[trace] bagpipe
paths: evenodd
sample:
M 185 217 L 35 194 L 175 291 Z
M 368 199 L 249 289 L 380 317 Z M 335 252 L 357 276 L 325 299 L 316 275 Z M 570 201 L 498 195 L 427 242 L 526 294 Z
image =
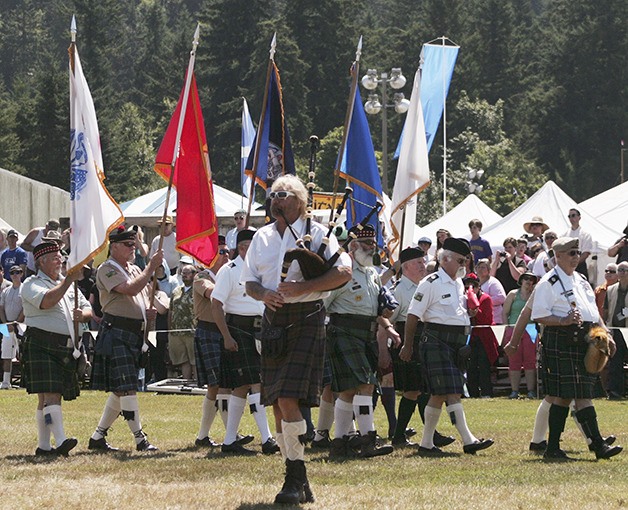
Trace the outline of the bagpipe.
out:
M 325 252 L 329 244 L 332 233 L 352 192 L 352 188 L 346 187 L 342 200 L 334 212 L 333 218 L 329 223 L 329 228 L 316 252 L 311 249 L 311 228 L 316 156 L 319 146 L 319 138 L 313 134 L 310 138 L 310 162 L 308 174 L 308 182 L 306 186 L 308 193 L 308 201 L 306 209 L 306 231 L 301 239 L 284 215 L 280 212 L 295 240 L 297 247 L 286 251 L 282 264 L 281 281 L 285 281 L 290 265 L 296 260 L 306 281 L 322 276 L 333 267 L 342 253 L 346 252 L 351 241 L 357 238 L 357 233 L 350 231 L 347 239 L 329 259 L 325 259 Z M 373 215 L 381 210 L 383 204 L 378 201 L 372 208 L 364 219 L 355 226 L 356 230 L 361 230 L 366 226 Z

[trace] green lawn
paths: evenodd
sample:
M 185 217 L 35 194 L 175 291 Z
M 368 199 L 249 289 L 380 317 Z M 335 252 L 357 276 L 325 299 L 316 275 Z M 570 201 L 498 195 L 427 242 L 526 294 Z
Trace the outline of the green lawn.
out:
M 104 393 L 86 391 L 75 401 L 63 404 L 66 433 L 79 439 L 79 445 L 68 458 L 49 459 L 33 456 L 36 445 L 35 415 L 36 397 L 26 395 L 23 390 L 0 391 L 0 508 L 14 509 L 37 508 L 127 509 L 150 508 L 225 508 L 260 509 L 269 507 L 284 478 L 280 455 L 248 458 L 223 457 L 218 450 L 209 453 L 192 447 L 200 417 L 201 396 L 140 394 L 140 406 L 144 428 L 152 442 L 162 450 L 156 454 L 136 453 L 130 432 L 120 417 L 114 425 L 107 439 L 123 451 L 113 455 L 94 455 L 87 450 L 87 442 L 100 416 L 106 397 Z M 581 509 L 611 509 L 628 507 L 628 453 L 624 452 L 610 461 L 595 461 L 570 418 L 563 439 L 563 448 L 577 460 L 569 463 L 545 463 L 527 450 L 538 401 L 497 399 L 464 401 L 468 424 L 476 436 L 495 438 L 495 446 L 474 456 L 464 455 L 459 441 L 446 448 L 453 456 L 439 459 L 420 458 L 411 450 L 397 450 L 392 455 L 368 460 L 329 462 L 326 453 L 308 451 L 308 474 L 318 502 L 304 507 L 332 509 L 493 508 L 502 510 L 541 508 Z M 618 444 L 628 444 L 628 403 L 597 400 L 596 404 L 602 433 L 618 435 Z M 259 436 L 248 411 L 243 418 L 241 431 Z M 439 430 L 459 438 L 443 412 Z M 218 417 L 211 433 L 216 440 L 222 440 L 224 429 Z M 384 411 L 378 406 L 376 418 L 380 431 L 386 432 Z M 418 416 L 411 424 L 421 432 Z M 258 439 L 251 445 L 259 449 Z

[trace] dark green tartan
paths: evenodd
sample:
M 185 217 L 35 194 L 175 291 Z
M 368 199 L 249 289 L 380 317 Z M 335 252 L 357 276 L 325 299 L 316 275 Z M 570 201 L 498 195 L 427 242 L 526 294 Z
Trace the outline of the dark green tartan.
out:
M 420 324 L 414 337 L 413 352 L 412 357 L 410 362 L 405 362 L 399 358 L 401 347 L 397 348 L 391 346 L 389 349 L 392 361 L 394 382 L 394 386 L 397 391 L 424 391 L 424 385 L 422 379 L 422 373 L 419 352 L 419 343 L 420 333 L 423 327 Z M 402 346 L 404 339 L 404 331 L 398 330 L 402 340 Z
M 221 387 L 234 389 L 246 385 L 255 384 L 260 382 L 260 369 L 261 359 L 260 355 L 257 351 L 255 343 L 254 330 L 246 331 L 229 324 L 229 329 L 232 336 L 238 345 L 238 351 L 234 352 L 224 349 L 224 343 L 222 352 L 221 365 L 221 374 L 222 376 Z
M 587 372 L 584 365 L 584 358 L 587 351 L 588 345 L 585 341 L 572 342 L 572 334 L 564 335 L 557 331 L 546 328 L 543 334 L 542 362 L 544 387 L 546 395 L 568 399 L 587 399 L 594 398 L 594 389 L 597 375 L 592 375 Z
M 195 332 L 194 345 L 196 364 L 197 383 L 198 387 L 219 385 L 221 376 L 220 370 L 221 364 L 221 357 L 223 341 L 220 333 L 199 327 L 197 327 Z
M 363 384 L 377 384 L 378 347 L 375 333 L 362 329 L 346 327 L 340 327 L 329 324 L 327 328 L 327 347 L 332 370 L 332 389 L 335 393 L 355 388 Z M 365 315 L 365 323 L 370 322 L 371 318 Z
M 271 327 L 286 327 L 287 345 L 285 355 L 279 358 L 266 357 L 262 349 L 261 364 L 261 390 L 262 402 L 266 405 L 271 405 L 279 398 L 296 398 L 302 406 L 315 407 L 319 405 L 325 348 L 325 331 L 324 327 L 325 309 L 321 301 L 285 304 L 275 312 L 269 309 L 265 310 L 262 328 L 269 326 L 268 318 L 272 319 Z
M 101 326 L 96 342 L 94 356 L 91 385 L 92 389 L 116 392 L 137 391 L 138 385 L 138 378 L 139 362 L 143 340 L 139 335 L 119 328 Z M 104 347 L 110 342 L 112 350 L 108 353 Z
M 426 391 L 433 395 L 462 394 L 464 390 L 465 377 L 456 364 L 458 349 L 463 346 L 466 336 L 440 332 L 428 329 L 422 332 L 419 338 L 419 353 L 422 366 L 423 379 Z
M 76 371 L 78 362 L 72 357 L 73 349 L 71 348 L 58 346 L 55 340 L 45 337 L 45 332 L 31 328 L 27 328 L 24 340 L 22 344 L 22 361 L 23 367 L 21 384 L 29 394 L 38 393 L 54 393 L 61 394 L 64 400 L 74 400 L 80 393 Z

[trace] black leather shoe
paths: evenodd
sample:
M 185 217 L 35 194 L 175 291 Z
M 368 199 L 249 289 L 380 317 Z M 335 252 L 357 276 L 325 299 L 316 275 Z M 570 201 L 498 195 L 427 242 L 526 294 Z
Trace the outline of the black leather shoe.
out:
M 279 446 L 276 441 L 273 437 L 270 437 L 266 442 L 262 444 L 262 453 L 267 455 L 271 455 L 281 451 L 280 450 Z
M 605 443 L 610 446 L 611 445 L 616 441 L 616 436 L 612 435 L 607 436 L 609 437 L 603 438 L 604 443 Z M 594 452 L 595 450 L 593 444 L 588 445 L 589 451 Z
M 89 439 L 88 448 L 90 450 L 96 450 L 100 452 L 110 452 L 119 451 L 119 449 L 111 446 L 105 439 L 104 437 L 97 440 L 92 438 Z
M 417 443 L 412 442 L 409 440 L 405 436 L 400 438 L 393 437 L 391 441 L 391 444 L 396 448 L 414 447 L 417 446 Z
M 478 442 L 472 443 L 468 445 L 463 446 L 464 453 L 470 454 L 474 454 L 478 451 L 488 448 L 494 444 L 494 441 L 491 439 L 479 439 Z
M 56 450 L 55 450 L 57 455 L 67 456 L 72 449 L 77 446 L 78 442 L 77 438 L 66 438 L 61 445 L 57 446 Z
M 154 452 L 159 450 L 156 446 L 152 445 L 145 437 L 140 443 L 136 445 L 136 449 L 137 451 L 150 452 Z
M 217 443 L 207 436 L 207 437 L 201 439 L 197 438 L 195 441 L 195 446 L 200 447 L 208 447 L 213 448 L 222 446 L 220 445 L 222 444 Z
M 554 461 L 567 461 L 571 460 L 563 450 L 559 449 L 555 450 L 546 450 L 543 455 L 543 460 Z
M 608 459 L 620 453 L 624 449 L 620 446 L 610 446 L 606 443 L 602 442 L 600 446 L 595 449 L 595 453 L 596 459 Z
M 329 430 L 319 430 L 318 433 L 322 438 L 318 440 L 314 439 L 312 440 L 311 445 L 313 448 L 326 449 L 330 448 L 331 444 L 331 440 L 329 436 Z
M 46 450 L 39 447 L 38 446 L 35 452 L 35 456 L 53 456 L 57 455 L 55 448 L 51 448 L 50 450 Z
M 530 442 L 529 449 L 530 451 L 535 452 L 543 453 L 547 448 L 547 442 L 548 441 L 544 440 L 538 443 L 534 442 Z
M 408 427 L 410 428 L 406 428 L 405 433 L 406 438 L 409 438 L 414 436 L 418 433 L 417 432 L 414 428 Z
M 254 436 L 252 435 L 245 435 L 237 434 L 236 438 L 236 442 L 242 446 L 246 445 L 250 443 L 254 440 Z
M 422 456 L 434 456 L 432 457 L 442 456 L 444 452 L 439 448 L 435 446 L 431 448 L 423 447 L 424 446 L 419 446 L 418 450 L 418 454 Z
M 444 436 L 437 431 L 436 430 L 433 436 L 433 444 L 437 447 L 443 447 L 447 446 L 451 444 L 456 440 L 453 436 Z
M 258 453 L 252 450 L 246 448 L 236 441 L 236 442 L 229 444 L 223 444 L 221 448 L 222 453 L 245 456 L 253 456 Z

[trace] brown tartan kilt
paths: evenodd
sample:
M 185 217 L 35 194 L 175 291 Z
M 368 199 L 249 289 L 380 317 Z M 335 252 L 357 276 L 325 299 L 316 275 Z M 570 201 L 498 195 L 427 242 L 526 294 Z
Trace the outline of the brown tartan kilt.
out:
M 594 398 L 594 388 L 598 376 L 590 374 L 585 370 L 584 359 L 588 346 L 585 340 L 573 341 L 571 334 L 564 334 L 556 330 L 545 328 L 542 340 L 542 378 L 546 395 L 568 399 L 587 399 Z
M 260 368 L 261 358 L 256 348 L 254 330 L 246 331 L 229 324 L 229 329 L 232 336 L 238 345 L 238 351 L 229 351 L 225 349 L 223 344 L 220 367 L 221 369 L 221 387 L 234 389 L 246 385 L 256 384 L 260 382 Z
M 54 393 L 61 394 L 64 400 L 72 400 L 79 396 L 80 392 L 76 370 L 78 361 L 73 358 L 73 349 L 58 345 L 57 341 L 44 331 L 37 328 L 28 327 L 22 345 L 22 359 L 23 368 L 21 385 L 26 388 L 28 394 L 39 393 Z
M 458 335 L 436 331 L 432 329 L 427 329 L 422 331 L 419 342 L 419 351 L 422 368 L 423 379 L 426 391 L 433 395 L 462 394 L 464 390 L 465 378 L 463 374 L 456 364 L 458 349 L 464 345 L 463 339 L 467 335 Z
M 278 358 L 273 358 L 264 355 L 264 349 L 261 356 L 261 398 L 264 405 L 271 405 L 279 398 L 296 398 L 302 406 L 314 407 L 319 406 L 325 350 L 325 331 L 324 327 L 325 309 L 321 301 L 285 304 L 275 312 L 267 308 L 264 314 L 262 327 L 286 327 L 286 350 L 284 355 Z

